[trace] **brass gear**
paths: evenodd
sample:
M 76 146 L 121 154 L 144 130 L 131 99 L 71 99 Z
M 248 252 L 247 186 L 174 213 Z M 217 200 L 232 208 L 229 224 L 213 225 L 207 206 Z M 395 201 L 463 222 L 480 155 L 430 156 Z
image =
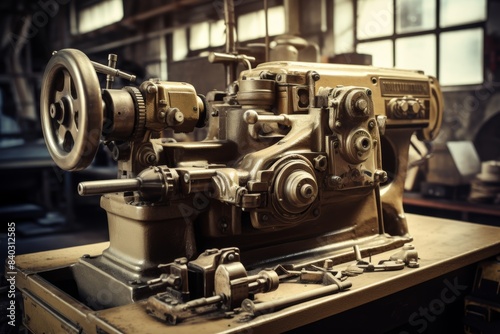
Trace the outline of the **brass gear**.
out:
M 134 129 L 133 134 L 133 141 L 137 141 L 143 139 L 144 135 L 146 131 L 145 124 L 146 126 L 146 105 L 142 94 L 138 88 L 131 86 L 127 86 L 123 88 L 128 91 L 131 95 L 134 101 L 136 110 L 136 117 Z

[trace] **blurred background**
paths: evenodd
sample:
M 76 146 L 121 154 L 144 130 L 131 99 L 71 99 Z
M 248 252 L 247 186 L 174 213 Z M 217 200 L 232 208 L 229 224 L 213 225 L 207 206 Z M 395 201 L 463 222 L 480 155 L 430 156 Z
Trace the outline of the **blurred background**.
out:
M 421 70 L 438 78 L 444 91 L 445 107 L 442 131 L 434 143 L 414 143 L 405 199 L 406 211 L 500 226 L 500 44 L 500 0 L 270 0 L 266 1 L 234 0 L 238 52 L 257 57 L 258 62 L 286 57 L 301 60 L 331 63 L 358 64 Z M 108 239 L 105 212 L 99 208 L 99 198 L 81 198 L 76 193 L 76 184 L 83 180 L 116 178 L 116 168 L 107 151 L 102 149 L 89 169 L 75 173 L 64 172 L 54 164 L 45 147 L 39 119 L 39 96 L 44 69 L 54 50 L 76 48 L 86 53 L 91 60 L 106 64 L 109 52 L 118 55 L 117 68 L 138 77 L 137 83 L 149 78 L 190 82 L 202 94 L 214 89 L 225 90 L 224 66 L 208 63 L 208 51 L 225 51 L 224 0 L 135 1 L 131 0 L 3 0 L 0 4 L 0 187 L 1 194 L 0 213 L 2 225 L 15 221 L 17 236 L 16 245 L 18 254 L 103 241 Z M 4 243 L 7 237 L 2 233 L 0 242 Z M 115 87 L 127 84 L 118 82 Z

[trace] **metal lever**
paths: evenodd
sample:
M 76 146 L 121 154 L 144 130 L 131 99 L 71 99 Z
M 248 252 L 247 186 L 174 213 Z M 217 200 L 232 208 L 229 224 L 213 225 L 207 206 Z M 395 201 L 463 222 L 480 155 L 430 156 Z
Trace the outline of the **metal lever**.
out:
M 136 76 L 134 75 L 128 74 L 119 70 L 99 63 L 92 61 L 91 62 L 92 64 L 96 72 L 97 72 L 113 76 L 117 76 L 130 81 L 130 82 L 134 82 L 136 80 Z
M 248 110 L 244 113 L 243 117 L 246 123 L 250 124 L 254 124 L 258 122 L 273 123 L 278 123 L 283 124 L 288 126 L 292 124 L 291 123 L 290 119 L 287 115 L 281 114 L 283 115 L 260 115 L 254 110 Z
M 208 55 L 208 59 L 210 63 L 216 63 L 240 62 L 240 61 L 245 63 L 250 70 L 251 68 L 250 62 L 255 62 L 256 58 L 251 56 L 241 55 L 236 55 L 216 52 L 212 52 Z

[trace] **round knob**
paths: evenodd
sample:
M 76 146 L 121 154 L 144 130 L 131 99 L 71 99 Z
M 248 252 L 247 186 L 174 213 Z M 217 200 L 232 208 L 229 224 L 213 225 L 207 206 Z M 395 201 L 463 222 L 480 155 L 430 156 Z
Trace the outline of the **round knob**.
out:
M 347 112 L 350 117 L 359 119 L 360 118 L 366 118 L 371 113 L 372 105 L 370 97 L 371 91 L 358 89 L 354 89 L 349 92 L 346 98 L 345 103 L 345 107 Z
M 312 175 L 307 172 L 303 170 L 297 170 L 289 175 L 286 181 L 285 191 L 284 195 L 285 199 L 289 201 L 289 203 L 298 208 L 303 208 L 309 205 L 313 202 L 317 195 L 318 189 L 317 184 L 315 180 Z
M 367 110 L 368 104 L 366 100 L 362 98 L 361 98 L 357 100 L 355 104 L 355 110 L 360 114 L 365 115 L 367 114 Z
M 411 116 L 417 116 L 421 109 L 421 106 L 418 100 L 413 100 L 408 102 L 409 107 L 408 110 L 408 115 Z

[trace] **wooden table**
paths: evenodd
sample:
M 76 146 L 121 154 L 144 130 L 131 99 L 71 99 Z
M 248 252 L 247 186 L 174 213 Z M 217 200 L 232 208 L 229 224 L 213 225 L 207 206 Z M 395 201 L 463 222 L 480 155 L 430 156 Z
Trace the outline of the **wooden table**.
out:
M 44 322 L 57 326 L 61 319 L 72 320 L 62 327 L 67 331 L 83 329 L 87 333 L 97 333 L 101 330 L 108 333 L 214 333 L 218 332 L 231 333 L 275 333 L 289 330 L 330 317 L 416 286 L 496 255 L 500 253 L 500 228 L 415 215 L 408 215 L 409 228 L 414 238 L 413 244 L 419 252 L 420 268 L 406 268 L 396 271 L 366 273 L 349 279 L 352 283 L 352 287 L 346 291 L 293 306 L 276 312 L 263 315 L 248 320 L 243 314 L 238 314 L 231 318 L 218 317 L 209 319 L 197 318 L 183 322 L 175 326 L 167 325 L 146 314 L 144 302 L 98 311 L 94 311 L 82 306 L 78 306 L 73 298 L 61 298 L 59 292 L 50 287 L 34 273 L 42 270 L 69 265 L 83 254 L 98 255 L 108 244 L 103 243 L 60 250 L 17 256 L 16 261 L 18 270 L 17 287 L 26 294 L 25 301 L 28 310 L 40 312 L 43 307 L 33 304 L 56 305 L 61 307 L 57 314 L 43 314 Z M 258 295 L 258 301 L 271 300 L 319 287 L 311 284 L 281 284 L 276 292 Z M 375 263 L 382 259 L 388 259 L 395 251 L 375 255 L 371 261 Z M 441 297 L 437 293 L 437 298 L 451 298 L 453 294 L 446 295 L 441 288 Z M 454 290 L 460 290 L 460 285 L 451 278 L 448 284 L 459 286 Z M 359 320 L 364 319 L 364 314 L 359 314 Z M 338 267 L 345 268 L 347 263 Z

